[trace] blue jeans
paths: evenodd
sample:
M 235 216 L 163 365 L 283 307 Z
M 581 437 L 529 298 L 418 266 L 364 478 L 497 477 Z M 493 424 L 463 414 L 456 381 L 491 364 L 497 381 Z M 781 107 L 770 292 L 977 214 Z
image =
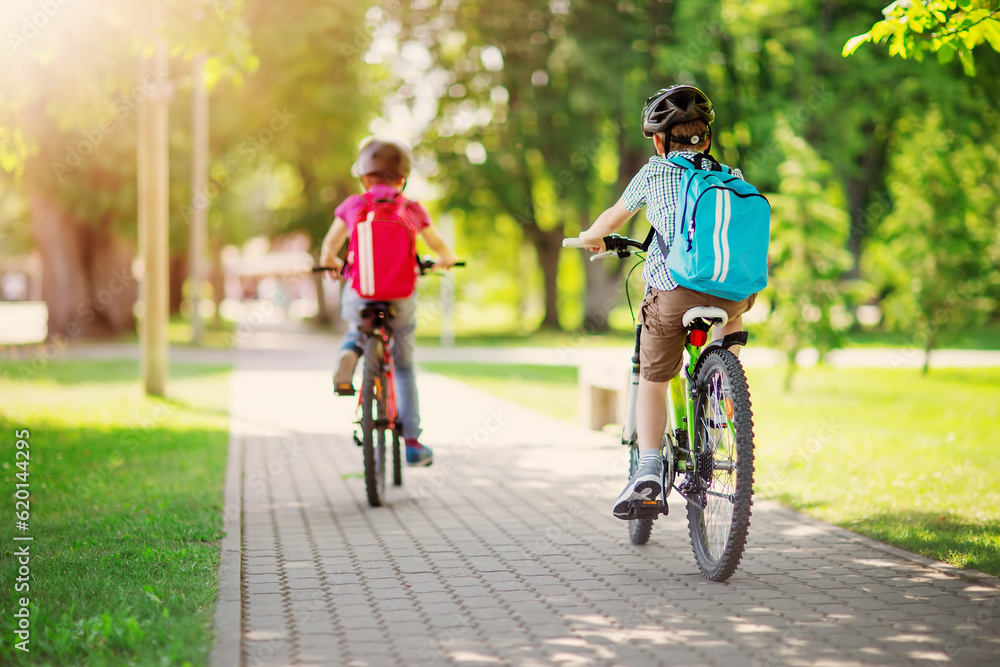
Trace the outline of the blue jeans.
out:
M 388 302 L 394 306 L 396 313 L 389 323 L 393 333 L 392 356 L 394 364 L 394 381 L 397 407 L 403 430 L 403 438 L 418 438 L 421 432 L 420 426 L 419 403 L 413 363 L 415 340 L 417 296 L 415 292 L 411 297 Z M 341 315 L 348 324 L 348 329 L 342 343 L 341 350 L 355 349 L 360 352 L 362 335 L 359 329 L 361 307 L 372 300 L 364 299 L 354 291 L 349 283 L 344 285 L 341 302 Z

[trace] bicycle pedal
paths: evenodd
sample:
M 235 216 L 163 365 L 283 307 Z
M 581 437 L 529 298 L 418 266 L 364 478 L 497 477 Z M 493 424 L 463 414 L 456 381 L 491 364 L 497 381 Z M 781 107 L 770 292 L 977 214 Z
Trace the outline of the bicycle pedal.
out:
M 356 395 L 355 388 L 351 385 L 338 385 L 334 387 L 335 393 L 339 396 L 352 396 Z
M 354 433 L 353 436 L 354 443 L 359 447 L 363 447 L 363 443 L 361 439 L 357 434 L 358 433 Z
M 653 500 L 647 500 L 637 499 L 630 502 L 628 517 L 630 520 L 637 519 L 655 519 L 662 514 L 664 515 L 668 514 L 669 510 L 668 506 L 659 499 Z

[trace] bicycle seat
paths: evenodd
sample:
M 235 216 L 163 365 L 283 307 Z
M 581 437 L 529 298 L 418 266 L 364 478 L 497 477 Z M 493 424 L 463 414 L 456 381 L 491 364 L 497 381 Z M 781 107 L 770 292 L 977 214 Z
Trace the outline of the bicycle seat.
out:
M 373 317 L 390 318 L 396 315 L 395 309 L 390 302 L 377 301 L 364 304 L 360 311 L 361 319 L 368 319 Z
M 682 315 L 682 323 L 685 328 L 689 327 L 694 320 L 699 318 L 710 324 L 720 326 L 725 326 L 728 322 L 728 314 L 722 308 L 714 307 L 701 306 L 689 309 Z
M 371 302 L 363 305 L 360 310 L 360 317 L 359 330 L 366 333 L 371 333 L 380 326 L 388 327 L 388 320 L 392 319 L 396 314 L 396 309 L 388 302 Z

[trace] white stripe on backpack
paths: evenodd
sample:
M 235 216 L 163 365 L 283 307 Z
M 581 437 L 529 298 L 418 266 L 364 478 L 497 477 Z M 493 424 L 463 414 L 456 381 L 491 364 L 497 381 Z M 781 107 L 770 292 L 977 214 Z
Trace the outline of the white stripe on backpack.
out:
M 718 281 L 720 275 L 722 271 L 722 263 L 723 261 L 721 245 L 721 233 L 724 203 L 723 189 L 716 189 L 715 225 L 713 231 L 714 269 L 712 277 L 712 281 Z
M 375 289 L 374 282 L 374 258 L 372 238 L 372 223 L 375 211 L 370 211 L 365 221 L 358 224 L 356 231 L 358 235 L 358 266 L 361 295 L 366 296 L 374 294 Z
M 724 190 L 724 196 L 723 200 L 724 206 L 724 220 L 719 242 L 723 252 L 723 269 L 718 281 L 725 282 L 728 273 L 731 254 L 728 238 L 728 233 L 731 216 L 731 194 L 728 190 Z

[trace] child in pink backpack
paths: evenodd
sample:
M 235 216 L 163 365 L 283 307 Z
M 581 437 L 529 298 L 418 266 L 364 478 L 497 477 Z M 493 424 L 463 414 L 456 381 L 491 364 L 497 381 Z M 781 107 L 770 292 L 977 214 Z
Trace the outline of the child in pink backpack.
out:
M 409 226 L 415 238 L 418 233 L 439 257 L 437 266 L 448 269 L 458 260 L 433 226 L 425 209 L 418 203 L 404 198 L 401 194 L 412 167 L 409 148 L 397 141 L 371 139 L 362 147 L 357 163 L 358 173 L 366 190 L 366 194 L 349 196 L 336 210 L 336 218 L 323 242 L 320 258 L 321 265 L 340 269 L 345 263 L 336 256 L 346 240 L 356 235 L 359 223 L 371 222 L 376 204 L 387 208 L 405 225 Z M 416 320 L 416 295 L 411 281 L 404 276 L 397 287 L 391 290 L 396 298 L 388 299 L 396 311 L 391 323 L 395 342 L 392 349 L 395 371 L 396 398 L 406 446 L 406 460 L 409 465 L 428 466 L 434 461 L 431 449 L 419 443 L 420 428 L 419 403 L 413 366 Z M 360 257 L 354 257 L 358 243 L 351 243 L 352 250 L 348 258 L 350 280 L 344 286 L 341 300 L 343 317 L 350 326 L 342 342 L 339 364 L 334 376 L 334 391 L 341 395 L 354 394 L 352 380 L 355 367 L 362 351 L 360 347 L 359 312 L 364 303 L 380 299 L 365 298 L 359 291 L 364 292 L 375 282 L 380 282 L 378 260 L 385 255 L 370 249 L 366 258 L 374 261 L 374 267 L 366 266 Z M 400 262 L 405 266 L 409 260 L 398 256 L 390 275 L 398 275 Z M 415 244 L 410 251 L 415 261 Z M 400 254 L 409 252 L 401 248 Z

